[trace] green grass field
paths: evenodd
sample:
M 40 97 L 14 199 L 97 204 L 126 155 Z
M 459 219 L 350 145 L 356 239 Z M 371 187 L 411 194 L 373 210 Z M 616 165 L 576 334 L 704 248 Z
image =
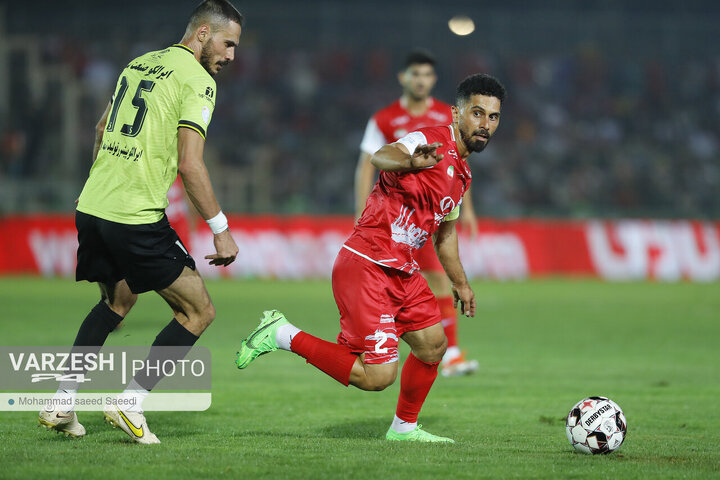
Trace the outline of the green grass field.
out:
M 389 444 L 382 439 L 394 412 L 400 382 L 383 392 L 366 392 L 340 386 L 295 355 L 282 351 L 260 358 L 247 371 L 238 371 L 232 362 L 239 340 L 255 326 L 261 311 L 274 306 L 304 330 L 331 340 L 339 328 L 329 282 L 212 281 L 207 285 L 219 313 L 215 322 L 199 341 L 213 353 L 213 405 L 208 411 L 187 413 L 147 412 L 149 425 L 163 443 L 151 446 L 132 444 L 123 433 L 104 424 L 101 412 L 80 412 L 80 419 L 89 433 L 84 439 L 68 439 L 36 427 L 37 414 L 0 412 L 0 478 L 339 478 L 494 478 L 617 478 L 720 478 L 720 285 L 621 283 L 551 280 L 522 283 L 475 283 L 480 313 L 475 319 L 461 319 L 461 346 L 482 365 L 477 375 L 455 379 L 438 378 L 419 419 L 429 431 L 455 438 L 456 445 Z M 71 343 L 82 319 L 97 299 L 96 286 L 63 280 L 0 278 L 0 321 L 3 345 L 53 345 Z M 628 437 L 619 451 L 605 457 L 574 454 L 565 437 L 564 418 L 574 403 L 589 395 L 607 395 L 621 405 L 628 419 Z M 109 345 L 146 345 L 171 318 L 170 309 L 154 294 L 145 294 L 128 317 L 124 328 L 109 338 Z

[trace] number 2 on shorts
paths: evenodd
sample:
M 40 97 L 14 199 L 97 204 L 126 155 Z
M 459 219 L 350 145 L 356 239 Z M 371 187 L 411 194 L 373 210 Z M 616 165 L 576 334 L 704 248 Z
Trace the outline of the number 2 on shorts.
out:
M 379 353 L 384 354 L 388 352 L 388 348 L 382 346 L 387 342 L 388 338 L 387 334 L 383 331 L 376 331 L 375 336 L 376 338 L 375 353 Z

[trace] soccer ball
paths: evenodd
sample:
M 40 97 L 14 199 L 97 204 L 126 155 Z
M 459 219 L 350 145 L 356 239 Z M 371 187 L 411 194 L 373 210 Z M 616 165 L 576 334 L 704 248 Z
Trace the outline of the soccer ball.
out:
M 627 428 L 627 423 L 623 411 L 616 403 L 606 397 L 594 396 L 578 402 L 569 412 L 566 423 L 566 433 L 568 440 L 576 451 L 589 454 L 608 454 L 619 448 L 625 439 Z

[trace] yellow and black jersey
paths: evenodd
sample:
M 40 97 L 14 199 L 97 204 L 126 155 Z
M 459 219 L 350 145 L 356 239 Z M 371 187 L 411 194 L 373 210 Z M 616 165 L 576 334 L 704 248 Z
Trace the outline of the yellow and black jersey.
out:
M 127 224 L 146 224 L 160 221 L 168 203 L 167 192 L 177 175 L 178 160 L 177 141 L 177 129 L 181 127 L 193 129 L 204 138 L 214 110 L 216 97 L 216 85 L 214 80 L 195 58 L 192 50 L 183 45 L 177 44 L 163 50 L 150 52 L 137 58 L 128 64 L 119 77 L 98 154 L 79 199 L 77 210 L 110 221 Z

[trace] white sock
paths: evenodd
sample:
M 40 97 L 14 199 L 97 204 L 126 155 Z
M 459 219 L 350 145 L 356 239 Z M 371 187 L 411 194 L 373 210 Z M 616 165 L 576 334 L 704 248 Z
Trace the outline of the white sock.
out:
M 395 432 L 400 433 L 407 433 L 413 430 L 417 427 L 417 422 L 407 422 L 402 420 L 395 414 L 391 427 Z
M 150 392 L 136 382 L 133 378 L 124 391 L 119 395 L 119 399 L 123 400 L 123 402 L 118 404 L 118 408 L 124 411 L 137 412 L 142 413 L 142 404 L 143 402 Z
M 284 350 L 291 351 L 291 342 L 293 337 L 298 334 L 301 330 L 295 326 L 291 324 L 287 324 L 279 327 L 276 333 L 276 341 L 279 348 Z
M 48 410 L 73 411 L 77 394 L 77 388 L 73 389 L 69 388 L 59 388 L 48 405 Z
M 443 357 L 443 362 L 447 362 L 448 361 L 458 357 L 461 355 L 461 351 L 458 346 L 451 346 L 453 347 L 448 347 L 444 356 Z

